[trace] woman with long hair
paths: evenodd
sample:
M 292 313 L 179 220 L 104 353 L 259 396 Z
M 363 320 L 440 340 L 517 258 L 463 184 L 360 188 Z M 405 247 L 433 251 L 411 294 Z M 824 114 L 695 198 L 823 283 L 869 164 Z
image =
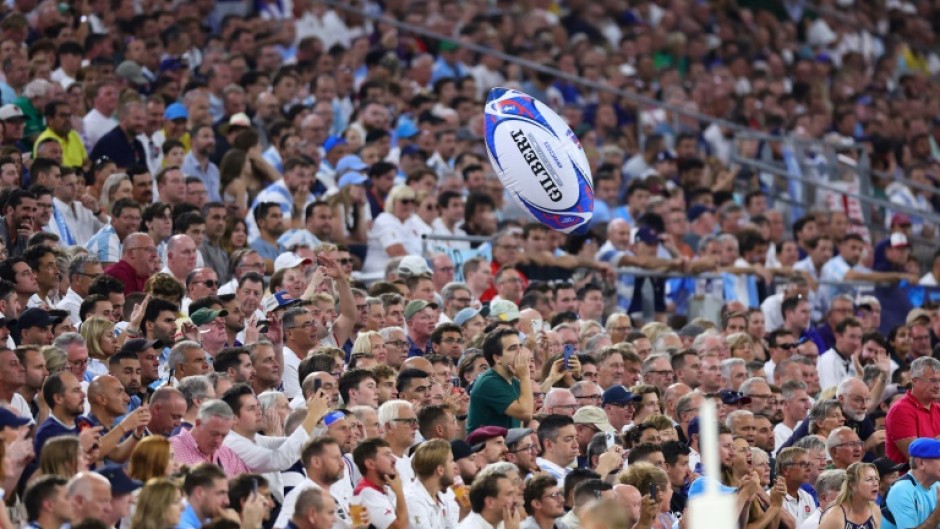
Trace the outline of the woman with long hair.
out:
M 118 348 L 118 341 L 114 334 L 114 325 L 112 321 L 96 316 L 91 316 L 82 323 L 80 333 L 86 341 L 89 355 L 88 372 L 95 376 L 108 374 L 108 367 L 107 362 L 110 357 L 115 354 Z
M 247 238 L 248 231 L 247 224 L 244 218 L 232 217 L 227 222 L 223 237 L 220 244 L 223 250 L 227 252 L 230 258 L 236 250 L 249 248 Z
M 179 524 L 181 515 L 184 508 L 183 497 L 179 486 L 171 480 L 164 478 L 156 478 L 147 482 L 140 493 L 130 527 L 132 529 L 172 529 Z
M 88 459 L 81 447 L 77 436 L 57 436 L 48 440 L 40 454 L 39 469 L 38 475 L 58 475 L 68 479 L 80 472 L 88 470 Z
M 878 497 L 880 480 L 878 470 L 874 464 L 859 462 L 849 465 L 845 472 L 845 480 L 838 496 L 829 506 L 821 518 L 819 529 L 878 529 L 881 524 L 881 512 L 874 500 Z
M 239 218 L 247 217 L 249 203 L 248 182 L 253 179 L 252 168 L 245 151 L 233 148 L 228 151 L 222 158 L 219 164 L 220 184 L 223 201 L 228 207 L 228 212 Z
M 361 173 L 351 172 L 343 175 L 338 181 L 339 191 L 328 198 L 327 202 L 333 210 L 333 227 L 332 232 L 335 242 L 350 245 L 365 245 L 368 240 L 368 233 L 372 218 L 364 184 L 369 179 Z
M 809 432 L 819 437 L 825 442 L 828 438 L 829 434 L 832 430 L 845 425 L 845 418 L 840 404 L 836 399 L 819 400 L 810 411 L 808 419 L 810 421 Z
M 374 331 L 366 331 L 359 334 L 355 342 L 351 351 L 351 355 L 367 353 L 372 353 L 379 364 L 384 364 L 387 360 L 387 351 L 385 347 L 385 341 L 379 333 Z
M 106 212 L 110 212 L 112 204 L 118 200 L 124 198 L 133 198 L 133 186 L 130 177 L 125 173 L 112 173 L 105 181 L 102 187 L 102 193 L 99 199 L 99 206 Z
M 174 451 L 169 441 L 164 436 L 150 435 L 142 439 L 134 448 L 129 458 L 128 475 L 134 479 L 146 482 L 154 478 L 161 478 L 170 476 L 178 472 L 180 466 L 174 455 Z

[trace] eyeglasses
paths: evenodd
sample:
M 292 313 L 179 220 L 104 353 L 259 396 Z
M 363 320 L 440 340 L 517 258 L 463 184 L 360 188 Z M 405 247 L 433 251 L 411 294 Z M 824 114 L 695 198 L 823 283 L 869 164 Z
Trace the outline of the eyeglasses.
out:
M 418 420 L 415 418 L 396 418 L 391 421 L 403 424 L 408 424 L 409 426 L 416 427 L 418 426 Z
M 534 444 L 530 444 L 530 445 L 522 447 L 517 448 L 509 451 L 511 453 L 533 452 L 534 453 L 538 451 L 538 447 Z
M 396 347 L 404 347 L 407 345 L 407 341 L 397 340 L 393 341 L 386 341 L 385 343 L 386 347 L 390 345 Z
M 784 466 L 798 466 L 802 468 L 807 469 L 811 468 L 811 463 L 807 461 L 802 461 L 804 462 L 796 462 L 784 463 Z
M 923 377 L 913 377 L 912 380 L 921 380 L 933 386 L 940 386 L 940 379 L 927 379 Z
M 602 398 L 602 394 L 596 394 L 598 395 L 594 395 L 575 397 L 578 401 L 585 400 L 596 402 L 599 402 Z
M 80 360 L 69 360 L 68 363 L 70 366 L 77 367 L 81 367 L 86 366 L 89 364 L 89 360 L 90 359 L 87 358 Z
M 794 343 L 792 344 L 779 344 L 777 347 L 781 349 L 788 350 L 794 350 L 798 348 L 799 344 Z
M 337 260 L 337 263 L 344 266 L 352 265 L 354 261 L 350 258 L 342 258 Z
M 458 337 L 448 337 L 443 339 L 442 338 L 442 343 L 450 345 L 451 344 L 463 345 L 466 341 L 462 338 Z
M 204 281 L 195 281 L 192 283 L 199 284 L 204 284 L 208 287 L 211 288 L 218 287 L 220 283 L 218 281 L 214 280 L 206 280 Z
M 556 491 L 556 492 L 543 496 L 543 498 L 549 498 L 557 500 L 561 500 L 565 497 L 564 496 L 563 492 L 559 491 Z

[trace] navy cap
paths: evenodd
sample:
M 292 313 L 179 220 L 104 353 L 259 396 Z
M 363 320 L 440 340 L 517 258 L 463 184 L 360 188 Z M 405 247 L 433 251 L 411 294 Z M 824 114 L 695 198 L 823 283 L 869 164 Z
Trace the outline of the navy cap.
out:
M 706 206 L 700 204 L 696 204 L 689 209 L 687 215 L 687 219 L 691 222 L 696 220 L 702 215 L 706 213 L 714 213 L 713 209 Z
M 463 440 L 452 440 L 450 443 L 454 461 L 456 461 L 470 456 L 482 450 L 484 445 L 473 446 Z
M 602 406 L 609 404 L 625 404 L 630 402 L 634 402 L 642 400 L 641 395 L 635 395 L 621 385 L 615 385 L 604 391 L 602 398 Z
M 30 418 L 19 416 L 8 408 L 0 407 L 0 429 L 10 427 L 18 427 L 23 426 L 32 422 Z
M 918 438 L 909 445 L 909 453 L 910 457 L 914 457 L 926 459 L 940 459 L 940 440 L 929 438 Z
M 143 486 L 142 482 L 131 478 L 126 474 L 120 465 L 114 464 L 110 464 L 94 471 L 106 478 L 111 484 L 112 495 L 123 495 L 131 493 L 139 489 Z
M 639 228 L 634 235 L 634 242 L 641 242 L 647 244 L 659 244 L 661 240 L 659 233 L 655 230 L 649 227 L 643 227 Z
M 669 161 L 675 161 L 676 157 L 673 155 L 671 151 L 665 150 L 657 153 L 655 160 L 656 163 L 660 162 Z
M 46 327 L 52 325 L 52 320 L 47 311 L 37 307 L 33 307 L 27 309 L 21 313 L 17 323 L 20 330 L 36 327 Z
M 740 392 L 731 390 L 719 390 L 718 395 L 722 402 L 727 405 L 742 404 L 747 404 L 751 403 L 752 399 Z
M 132 339 L 125 342 L 118 352 L 121 353 L 129 352 L 134 354 L 138 354 L 152 348 L 163 349 L 165 344 L 160 340 Z

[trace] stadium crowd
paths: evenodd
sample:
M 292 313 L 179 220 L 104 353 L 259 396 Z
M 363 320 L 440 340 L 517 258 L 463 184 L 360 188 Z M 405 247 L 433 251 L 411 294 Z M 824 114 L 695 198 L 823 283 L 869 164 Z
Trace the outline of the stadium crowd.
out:
M 940 314 L 928 290 L 940 282 L 940 252 L 927 264 L 911 253 L 912 241 L 936 239 L 940 176 L 940 100 L 936 2 L 759 0 L 592 2 L 581 0 L 351 2 L 339 9 L 318 0 L 79 1 L 13 0 L 0 4 L 0 494 L 0 529 L 691 529 L 690 501 L 706 492 L 699 411 L 707 400 L 718 406 L 719 493 L 733 495 L 741 529 L 931 529 L 940 523 Z M 532 221 L 504 190 L 484 151 L 482 101 L 492 86 L 517 87 L 560 111 L 592 162 L 595 210 L 590 234 L 567 237 Z M 775 162 L 785 160 L 779 143 L 761 145 L 735 128 L 696 120 L 468 49 L 467 44 L 486 46 L 581 78 L 765 132 L 863 149 L 879 173 L 872 194 L 924 216 L 879 209 L 868 225 L 851 195 L 822 194 L 794 209 L 781 199 L 787 186 L 734 163 L 730 153 L 769 149 Z M 438 41 L 400 28 L 392 19 L 448 36 Z M 824 165 L 822 152 L 801 150 L 804 167 Z

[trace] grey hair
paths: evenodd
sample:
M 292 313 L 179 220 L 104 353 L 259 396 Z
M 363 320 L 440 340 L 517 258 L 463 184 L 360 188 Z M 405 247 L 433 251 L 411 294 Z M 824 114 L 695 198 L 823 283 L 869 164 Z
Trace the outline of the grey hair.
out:
M 193 408 L 196 399 L 202 399 L 208 396 L 210 389 L 214 387 L 208 377 L 203 375 L 194 375 L 183 378 L 179 383 L 178 388 L 185 398 L 187 405 L 187 409 Z
M 713 235 L 708 235 L 701 237 L 697 246 L 696 251 L 697 254 L 702 255 L 704 252 L 707 246 L 713 242 L 717 242 L 718 239 Z
M 43 79 L 36 79 L 26 84 L 23 90 L 23 94 L 26 98 L 31 99 L 38 97 L 44 97 L 48 94 L 52 87 L 50 82 Z
M 664 354 L 650 354 L 643 362 L 641 368 L 641 374 L 645 376 L 649 371 L 652 366 L 653 362 L 657 360 L 664 359 L 671 364 L 669 355 Z
M 720 365 L 720 372 L 723 379 L 729 380 L 731 375 L 731 371 L 733 367 L 739 365 L 745 368 L 746 363 L 743 359 L 739 358 L 729 358 L 722 361 Z
M 379 424 L 383 427 L 385 427 L 398 418 L 399 413 L 404 409 L 411 409 L 413 405 L 409 402 L 404 400 L 389 400 L 381 405 L 378 410 L 378 418 Z
M 784 400 L 789 400 L 793 398 L 795 392 L 800 390 L 805 391 L 807 390 L 807 385 L 801 381 L 792 380 L 785 383 L 781 386 L 782 394 Z
M 68 267 L 68 275 L 70 277 L 84 273 L 85 267 L 91 264 L 100 264 L 100 261 L 97 256 L 86 254 L 78 254 L 70 260 Z
M 273 347 L 273 343 L 267 340 L 262 339 L 247 346 L 249 350 L 251 358 L 253 362 L 255 361 L 257 352 L 261 346 L 269 346 Z
M 748 396 L 750 388 L 754 385 L 760 383 L 768 384 L 765 378 L 761 377 L 751 377 L 744 381 L 741 385 L 739 389 L 740 392 Z
M 862 382 L 857 379 L 853 377 L 848 377 L 839 383 L 836 390 L 836 397 L 842 396 L 848 393 L 850 388 L 853 384 L 857 382 Z
M 470 291 L 469 287 L 466 283 L 460 282 L 449 282 L 442 288 L 441 293 L 442 299 L 446 302 L 453 299 L 455 294 L 459 290 L 463 290 Z
M 387 341 L 391 338 L 391 334 L 396 331 L 405 334 L 405 332 L 403 328 L 395 326 L 391 327 L 386 327 L 380 330 L 379 333 L 383 339 Z
M 83 346 L 87 343 L 80 333 L 76 332 L 66 332 L 57 337 L 53 342 L 54 346 L 65 351 L 71 345 L 75 344 Z
M 78 496 L 88 499 L 92 497 L 91 481 L 97 480 L 110 484 L 106 478 L 100 474 L 93 472 L 79 472 L 70 479 L 66 484 L 67 494 L 69 497 Z
M 840 441 L 839 437 L 839 433 L 846 431 L 853 431 L 851 428 L 844 426 L 833 429 L 832 431 L 831 431 L 825 443 L 827 453 L 831 451 Z
M 262 393 L 256 396 L 263 413 L 264 412 L 276 403 L 279 397 L 285 396 L 283 392 L 270 390 Z
M 652 345 L 652 350 L 656 353 L 665 353 L 666 349 L 662 345 L 665 339 L 673 337 L 676 339 L 681 339 L 677 333 L 669 331 L 660 334 Z
M 810 452 L 826 453 L 826 447 L 825 442 L 815 435 L 809 435 L 802 438 L 793 444 L 794 447 L 802 448 Z
M 830 300 L 830 308 L 834 301 L 846 301 L 852 304 L 853 308 L 855 306 L 855 302 L 851 295 L 847 294 L 839 294 L 835 296 Z
M 916 358 L 911 364 L 910 369 L 910 374 L 911 378 L 919 377 L 923 377 L 924 373 L 927 369 L 934 371 L 940 371 L 940 361 L 930 356 Z
M 605 323 L 605 330 L 610 333 L 617 321 L 623 318 L 626 318 L 630 320 L 632 325 L 632 320 L 629 315 L 623 312 L 616 312 L 609 315 Z
M 746 417 L 750 416 L 752 419 L 754 415 L 751 411 L 745 410 L 736 410 L 726 415 L 725 426 L 732 430 L 735 419 L 742 417 Z
M 875 296 L 869 295 L 863 295 L 858 298 L 856 305 L 861 305 L 865 304 L 872 305 L 877 305 L 880 309 L 881 305 L 879 300 Z
M 366 297 L 365 302 L 368 308 L 372 309 L 370 308 L 376 305 L 383 305 L 381 298 L 377 297 Z
M 681 417 L 691 409 L 692 401 L 697 397 L 703 397 L 702 393 L 698 391 L 694 391 L 687 394 L 680 398 L 677 402 L 675 411 L 676 419 L 681 420 Z
M 810 411 L 808 419 L 810 421 L 809 425 L 810 433 L 815 433 L 815 422 L 824 420 L 834 409 L 841 409 L 840 403 L 834 399 L 830 399 L 817 402 Z
M 751 447 L 752 460 L 755 464 L 758 458 L 763 458 L 764 461 L 769 462 L 769 454 L 761 448 L 755 447 Z
M 819 474 L 815 484 L 815 490 L 819 496 L 839 491 L 842 487 L 845 480 L 845 470 L 839 469 L 828 469 Z
M 709 329 L 695 337 L 690 347 L 699 355 L 705 352 L 705 343 L 709 338 L 714 337 L 721 337 L 720 332 L 715 329 Z
M 518 467 L 513 463 L 502 461 L 489 464 L 485 467 L 477 474 L 477 478 L 484 478 L 491 474 L 502 474 L 507 476 L 513 473 L 521 475 Z
M 221 400 L 217 399 L 213 399 L 202 403 L 198 411 L 197 418 L 200 421 L 205 421 L 211 418 L 216 417 L 224 419 L 234 419 L 234 413 L 228 404 Z
M 167 363 L 169 369 L 175 371 L 178 367 L 185 359 L 185 351 L 192 349 L 200 349 L 202 348 L 200 344 L 194 341 L 189 340 L 185 340 L 175 344 L 169 353 Z
M 605 339 L 610 339 L 610 335 L 604 332 L 595 335 L 588 339 L 585 344 L 585 348 L 584 352 L 587 354 L 592 354 L 597 351 L 599 342 L 603 341 Z

